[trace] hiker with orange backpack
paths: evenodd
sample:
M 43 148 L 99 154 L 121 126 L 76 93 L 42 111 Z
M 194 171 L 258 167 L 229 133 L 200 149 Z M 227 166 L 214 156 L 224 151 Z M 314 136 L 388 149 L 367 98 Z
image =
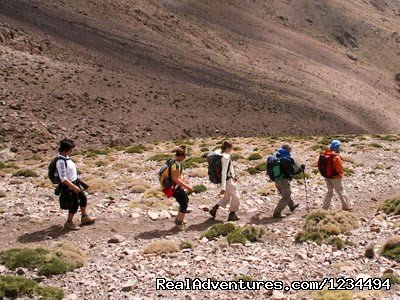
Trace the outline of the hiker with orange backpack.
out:
M 183 170 L 182 162 L 186 159 L 186 146 L 182 145 L 177 148 L 175 152 L 175 156 L 167 161 L 159 171 L 159 179 L 165 195 L 169 198 L 174 197 L 179 204 L 179 211 L 175 221 L 176 226 L 180 228 L 184 225 L 184 218 L 188 208 L 189 199 L 187 194 L 184 189 L 186 189 L 189 193 L 193 192 L 193 188 L 188 184 L 184 181 L 182 176 Z
M 328 190 L 322 208 L 327 210 L 330 207 L 332 198 L 333 198 L 334 190 L 336 191 L 338 195 L 342 205 L 342 209 L 347 211 L 351 211 L 352 209 L 346 195 L 345 190 L 343 186 L 343 179 L 344 175 L 343 168 L 343 160 L 339 153 L 340 153 L 340 149 L 341 143 L 339 140 L 333 140 L 330 145 L 329 149 L 322 153 L 321 154 L 318 163 L 318 167 L 321 175 L 325 178 Z
M 228 141 L 224 141 L 220 149 L 210 153 L 207 157 L 209 169 L 208 170 L 209 178 L 212 183 L 221 184 L 221 191 L 220 193 L 223 197 L 209 212 L 213 219 L 216 217 L 216 213 L 220 206 L 225 207 L 230 203 L 230 212 L 228 217 L 228 221 L 240 221 L 236 213 L 239 209 L 240 203 L 240 196 L 237 187 L 237 176 L 236 176 L 232 160 L 230 154 L 233 149 L 233 144 Z

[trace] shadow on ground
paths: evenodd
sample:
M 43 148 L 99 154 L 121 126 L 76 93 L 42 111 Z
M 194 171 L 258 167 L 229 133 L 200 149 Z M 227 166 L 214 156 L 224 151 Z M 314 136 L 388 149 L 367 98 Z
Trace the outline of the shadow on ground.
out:
M 51 227 L 30 233 L 26 233 L 22 235 L 17 238 L 17 241 L 21 243 L 33 243 L 42 241 L 50 239 L 56 239 L 68 233 L 68 231 L 64 230 L 63 226 L 59 225 L 53 225 Z
M 174 235 L 180 232 L 180 230 L 175 226 L 174 226 L 169 229 L 162 230 L 158 229 L 153 230 L 145 232 L 142 232 L 135 236 L 136 239 L 145 239 L 147 240 L 157 238 L 161 238 L 169 236 Z M 222 222 L 211 218 L 207 219 L 203 222 L 196 224 L 192 224 L 188 226 L 186 224 L 185 231 L 203 231 L 205 230 L 212 225 L 217 223 L 221 223 Z
M 281 222 L 281 219 L 275 219 L 271 217 L 262 216 L 261 213 L 259 213 L 252 216 L 249 221 L 250 224 L 261 225 L 270 225 Z

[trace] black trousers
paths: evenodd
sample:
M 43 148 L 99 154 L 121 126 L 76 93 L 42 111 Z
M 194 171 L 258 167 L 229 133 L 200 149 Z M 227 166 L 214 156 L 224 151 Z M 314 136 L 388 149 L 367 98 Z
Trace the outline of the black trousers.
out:
M 70 215 L 71 214 L 76 214 L 78 210 L 79 207 L 86 207 L 87 205 L 87 199 L 86 194 L 82 191 L 78 194 L 68 188 L 69 187 L 64 186 L 61 188 L 60 199 L 60 208 L 64 210 L 69 210 Z M 75 182 L 73 183 L 79 187 L 81 187 L 80 186 L 79 182 Z
M 187 211 L 189 199 L 187 193 L 179 186 L 178 186 L 173 195 L 173 196 L 179 204 L 180 205 L 179 212 L 184 213 Z

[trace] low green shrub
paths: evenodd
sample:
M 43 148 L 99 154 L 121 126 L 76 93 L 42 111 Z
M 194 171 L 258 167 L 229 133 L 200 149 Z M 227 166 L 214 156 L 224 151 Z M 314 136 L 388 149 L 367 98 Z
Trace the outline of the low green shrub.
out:
M 216 238 L 220 236 L 226 236 L 230 233 L 234 231 L 237 227 L 232 223 L 218 223 L 213 225 L 201 234 L 200 238 L 206 237 L 208 240 Z
M 192 249 L 193 251 L 194 247 L 193 244 L 191 242 L 185 241 L 180 244 L 180 248 L 181 250 L 186 249 Z
M 400 215 L 400 197 L 398 197 L 394 198 L 385 200 L 378 208 L 378 211 L 382 211 L 388 215 Z
M 250 242 L 254 243 L 259 241 L 265 233 L 265 231 L 262 227 L 254 226 L 247 225 L 242 227 L 237 227 L 234 231 L 228 234 L 227 239 L 230 244 L 236 243 L 240 243 L 245 244 L 246 242 Z
M 31 269 L 37 269 L 39 274 L 46 276 L 64 274 L 84 265 L 79 261 L 69 259 L 63 255 L 62 251 L 57 252 L 42 248 L 16 248 L 0 252 L 0 264 L 5 265 L 8 269 L 14 270 L 20 267 Z
M 262 159 L 262 155 L 258 153 L 252 153 L 248 158 L 248 160 L 253 161 Z
M 150 161 L 156 161 L 158 162 L 163 161 L 167 161 L 170 157 L 171 159 L 171 154 L 158 154 L 154 155 L 147 159 Z
M 203 192 L 207 191 L 207 187 L 203 185 L 197 185 L 193 187 L 193 192 L 197 194 L 203 193 Z
M 134 145 L 127 148 L 124 152 L 130 154 L 139 154 L 143 153 L 148 150 L 147 149 L 144 145 L 138 144 L 139 145 Z
M 194 168 L 199 166 L 199 164 L 205 163 L 207 161 L 206 158 L 202 157 L 191 157 L 189 158 L 182 163 L 184 164 L 182 164 L 185 169 Z
M 213 225 L 201 234 L 201 238 L 205 237 L 210 240 L 216 238 L 220 236 L 226 236 L 227 240 L 229 244 L 238 243 L 244 244 L 248 242 L 258 242 L 265 233 L 264 229 L 260 227 L 247 225 L 242 227 L 234 225 L 233 223 L 219 223 Z
M 383 246 L 381 250 L 381 255 L 389 259 L 393 260 L 397 262 L 400 262 L 400 236 L 392 238 L 391 238 L 386 241 Z
M 89 158 L 93 158 L 98 156 L 101 155 L 106 155 L 112 152 L 112 149 L 110 148 L 106 148 L 102 149 L 90 149 L 85 152 L 84 155 Z
M 12 175 L 15 177 L 23 177 L 27 178 L 32 177 L 39 177 L 39 176 L 35 171 L 28 169 L 23 169 L 15 171 Z
M 237 161 L 244 158 L 243 155 L 237 153 L 233 153 L 232 155 L 231 153 L 231 158 L 233 161 Z
M 16 164 L 7 162 L 8 163 L 2 162 L 0 162 L 0 170 L 5 169 L 16 169 L 18 168 Z
M 304 226 L 302 231 L 297 234 L 296 241 L 299 242 L 313 241 L 320 245 L 323 243 L 329 243 L 342 248 L 347 242 L 337 239 L 332 238 L 336 236 L 359 227 L 359 221 L 354 215 L 349 212 L 343 211 L 332 212 L 323 210 L 319 210 L 311 213 L 306 217 Z
M 38 297 L 43 300 L 61 300 L 64 298 L 64 294 L 62 290 L 53 287 L 41 286 L 35 281 L 18 276 L 8 276 L 0 275 L 0 299 L 14 299 L 26 297 L 29 297 L 30 299 Z

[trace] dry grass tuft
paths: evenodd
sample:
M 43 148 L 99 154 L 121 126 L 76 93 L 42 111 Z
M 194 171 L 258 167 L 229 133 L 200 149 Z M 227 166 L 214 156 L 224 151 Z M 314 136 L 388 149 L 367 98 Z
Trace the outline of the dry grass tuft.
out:
M 153 188 L 149 190 L 145 193 L 145 197 L 148 198 L 156 198 L 161 199 L 165 197 L 164 193 L 162 192 L 160 188 Z
M 353 292 L 349 291 L 336 291 L 328 290 L 325 290 L 318 292 L 314 300 L 354 300 Z
M 89 192 L 95 193 L 93 192 L 107 193 L 107 194 L 111 193 L 115 191 L 115 185 L 111 182 L 108 180 L 100 178 L 95 178 L 90 180 L 86 183 L 89 185 Z
M 179 252 L 180 250 L 180 245 L 173 241 L 169 240 L 159 240 L 161 241 L 156 241 L 149 244 L 143 249 L 143 253 L 146 254 L 157 254 L 159 255 L 168 253 Z
M 191 177 L 206 178 L 208 176 L 208 172 L 207 168 L 192 168 L 194 169 L 190 169 L 188 173 L 189 177 Z

